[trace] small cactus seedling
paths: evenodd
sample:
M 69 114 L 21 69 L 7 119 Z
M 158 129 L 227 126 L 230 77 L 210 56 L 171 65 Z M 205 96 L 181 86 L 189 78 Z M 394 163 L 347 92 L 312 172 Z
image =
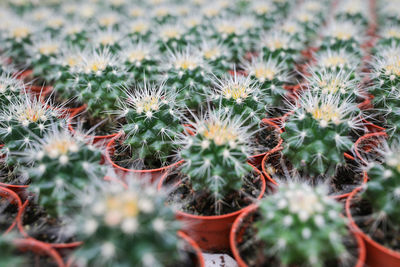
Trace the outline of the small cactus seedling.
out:
M 59 36 L 61 33 L 63 29 L 63 28 L 67 22 L 64 16 L 59 14 L 55 15 L 53 13 L 51 9 L 49 9 L 50 13 L 50 15 L 45 19 L 44 24 L 44 30 L 49 33 L 53 36 Z
M 13 78 L 13 76 L 9 74 L 4 73 L 0 75 L 0 105 L 4 107 L 8 105 L 9 104 L 23 92 L 24 92 L 25 86 L 23 82 L 21 80 Z
M 250 126 L 243 126 L 243 122 L 245 118 L 236 116 L 218 111 L 209 110 L 201 118 L 196 117 L 193 122 L 188 123 L 194 127 L 196 135 L 182 134 L 178 143 L 181 147 L 179 154 L 180 158 L 185 160 L 181 170 L 184 175 L 187 175 L 194 190 L 210 193 L 217 201 L 222 199 L 229 193 L 239 190 L 243 184 L 244 177 L 250 172 L 251 168 L 246 161 L 252 150 L 249 140 L 251 139 Z
M 250 11 L 251 12 L 257 17 L 257 19 L 261 21 L 264 28 L 268 28 L 271 27 L 276 20 L 278 16 L 277 17 L 276 13 L 279 12 L 274 5 L 269 1 L 257 0 L 251 2 Z
M 207 75 L 209 71 L 208 66 L 199 52 L 193 48 L 188 46 L 185 50 L 182 51 L 170 52 L 169 57 L 162 68 L 165 70 L 167 80 L 166 85 L 177 91 L 177 99 L 185 103 L 190 108 L 194 109 L 200 107 L 204 101 L 204 92 L 211 82 Z
M 153 165 L 155 161 L 161 161 L 162 166 L 167 163 L 168 158 L 176 148 L 174 141 L 177 135 L 184 131 L 180 119 L 180 111 L 177 107 L 174 94 L 166 90 L 163 84 L 156 86 L 144 83 L 144 87 L 139 87 L 132 92 L 127 92 L 127 98 L 122 103 L 121 114 L 125 119 L 126 123 L 122 126 L 125 134 L 123 145 L 127 146 L 132 153 L 132 161 L 141 161 L 141 166 L 145 163 L 146 167 L 161 167 Z
M 369 202 L 372 208 L 372 217 L 379 222 L 385 220 L 385 224 L 396 230 L 396 232 L 400 230 L 400 213 L 398 206 L 400 203 L 399 199 L 400 193 L 400 152 L 399 139 L 394 139 L 391 144 L 384 143 L 378 151 L 383 160 L 381 163 L 377 162 L 370 163 L 367 169 L 368 175 L 370 179 L 367 184 L 364 192 L 362 192 L 361 197 Z
M 252 78 L 237 74 L 235 70 L 234 75 L 227 74 L 220 79 L 216 78 L 214 82 L 215 89 L 209 89 L 207 94 L 209 98 L 220 110 L 220 112 L 230 114 L 234 116 L 241 116 L 247 119 L 247 121 L 243 121 L 244 124 L 251 125 L 256 127 L 266 115 L 268 106 L 268 97 L 264 95 L 264 91 L 260 90 L 259 86 Z
M 326 69 L 333 73 L 338 72 L 342 70 L 346 72 L 350 72 L 355 73 L 355 69 L 359 66 L 360 61 L 358 57 L 353 53 L 349 52 L 344 48 L 337 50 L 332 50 L 328 48 L 327 50 L 323 50 L 318 52 L 314 54 L 315 60 L 313 64 L 310 69 L 315 72 L 317 72 L 321 69 Z
M 319 28 L 324 20 L 324 16 L 326 12 L 326 6 L 320 1 L 307 1 L 302 5 L 301 5 L 299 10 L 295 11 L 295 20 L 299 23 L 302 28 L 306 39 L 315 38 L 316 32 L 317 34 Z
M 25 168 L 24 172 L 28 174 L 32 181 L 29 189 L 33 191 L 38 197 L 38 203 L 45 208 L 48 213 L 54 217 L 59 217 L 66 214 L 70 214 L 77 209 L 76 200 L 76 191 L 82 190 L 95 179 L 101 179 L 104 175 L 102 166 L 100 164 L 101 156 L 101 152 L 92 145 L 87 145 L 87 140 L 72 135 L 65 129 L 60 130 L 53 126 L 51 130 L 45 134 L 42 139 L 32 143 L 30 148 L 24 151 L 25 156 L 24 160 L 28 163 L 29 167 Z
M 62 35 L 64 38 L 65 42 L 69 45 L 76 46 L 82 48 L 83 48 L 88 41 L 88 34 L 85 23 L 84 22 L 80 20 L 76 20 L 67 24 L 63 29 L 63 31 Z
M 360 45 L 362 42 L 362 31 L 361 26 L 350 21 L 339 21 L 334 20 L 329 23 L 324 33 L 324 37 L 320 46 L 321 50 L 327 49 L 336 50 L 345 49 L 350 52 L 356 53 L 361 56 Z
M 33 71 L 33 76 L 43 78 L 47 82 L 51 82 L 55 79 L 53 71 L 54 67 L 55 59 L 62 49 L 62 44 L 61 40 L 53 38 L 49 35 L 45 35 L 33 39 L 33 44 L 29 47 L 30 55 L 30 65 L 34 66 Z
M 129 22 L 128 25 L 126 32 L 129 38 L 133 41 L 144 40 L 148 40 L 151 33 L 152 25 L 152 21 L 148 20 L 144 18 L 140 18 Z
M 106 49 L 114 54 L 121 50 L 121 46 L 120 44 L 124 36 L 123 36 L 121 32 L 118 31 L 111 28 L 108 28 L 104 30 L 100 29 L 94 32 L 89 38 L 92 42 L 93 46 L 100 51 L 104 51 Z
M 264 256 L 270 259 L 274 258 L 278 262 L 284 266 L 309 266 L 320 267 L 324 266 L 324 262 L 332 260 L 346 261 L 350 255 L 347 251 L 345 243 L 348 238 L 349 233 L 346 220 L 341 214 L 341 204 L 327 196 L 327 191 L 325 187 L 319 186 L 315 188 L 305 184 L 300 184 L 293 182 L 280 185 L 276 193 L 262 200 L 259 207 L 260 219 L 254 223 L 257 230 L 256 238 L 262 242 L 264 247 L 263 251 Z
M 263 96 L 260 97 L 265 100 L 263 101 L 271 106 L 277 107 L 282 105 L 284 97 L 287 91 L 283 87 L 285 83 L 289 83 L 290 78 L 286 66 L 284 62 L 280 62 L 276 59 L 270 58 L 265 60 L 265 56 L 261 55 L 255 58 L 252 58 L 251 62 L 244 62 L 244 68 L 246 72 L 253 80 L 257 82 L 257 86 L 262 90 Z
M 101 28 L 104 29 L 116 29 L 118 28 L 120 23 L 121 23 L 121 19 L 122 19 L 120 14 L 116 12 L 112 11 L 107 11 L 103 12 L 99 13 L 101 14 L 96 14 L 97 25 Z
M 367 26 L 368 23 L 370 19 L 370 11 L 369 6 L 365 4 L 366 3 L 361 0 L 355 0 L 351 1 L 345 1 L 339 2 L 339 4 L 337 8 L 336 9 L 335 15 L 336 19 L 343 20 L 348 20 L 361 25 Z
M 174 212 L 165 204 L 164 194 L 152 188 L 143 188 L 139 185 L 132 182 L 125 188 L 118 184 L 103 184 L 92 190 L 83 198 L 86 199 L 83 212 L 75 221 L 78 236 L 83 243 L 74 254 L 78 266 L 153 266 L 157 267 L 166 266 L 179 266 L 180 254 L 180 244 L 177 234 L 180 224 L 175 218 Z M 129 181 L 134 181 L 134 177 L 130 177 Z
M 203 56 L 204 61 L 207 63 L 210 68 L 210 72 L 214 74 L 215 76 L 220 77 L 228 71 L 232 67 L 228 60 L 230 58 L 229 51 L 228 47 L 222 43 L 212 40 L 203 40 L 200 48 L 200 52 Z
M 91 50 L 81 54 L 82 58 L 77 67 L 77 70 L 74 74 L 74 89 L 77 93 L 77 99 L 83 103 L 87 104 L 87 107 L 92 117 L 103 118 L 109 116 L 103 112 L 109 110 L 115 110 L 117 106 L 116 105 L 122 92 L 121 87 L 129 83 L 128 74 L 123 64 L 117 56 L 111 54 L 111 52 L 107 49 L 99 51 Z
M 0 111 L 0 137 L 4 145 L 2 149 L 7 154 L 7 162 L 10 164 L 14 164 L 19 162 L 19 154 L 27 148 L 29 148 L 36 139 L 42 138 L 49 129 L 55 125 L 59 127 L 65 127 L 66 123 L 65 120 L 58 118 L 62 115 L 54 109 L 47 109 L 47 103 L 42 103 L 35 98 L 33 99 L 25 93 L 16 98 L 12 98 L 8 104 L 3 106 Z
M 144 42 L 140 40 L 136 43 L 129 42 L 121 51 L 120 56 L 121 60 L 124 61 L 125 66 L 127 70 L 132 76 L 136 83 L 140 83 L 144 82 L 144 78 L 148 81 L 156 81 L 156 77 L 159 73 L 158 65 L 160 60 L 157 49 L 151 42 Z
M 378 41 L 376 45 L 377 48 L 382 47 L 389 47 L 393 44 L 399 45 L 400 43 L 400 27 L 397 25 L 391 25 L 389 26 L 384 27 L 380 30 L 380 34 L 381 38 Z
M 284 148 L 283 153 L 289 160 L 294 167 L 304 175 L 314 178 L 321 175 L 328 178 L 334 176 L 337 166 L 346 164 L 343 153 L 351 149 L 352 145 L 349 134 L 352 129 L 362 129 L 360 120 L 357 116 L 358 109 L 351 99 L 343 99 L 337 94 L 316 94 L 309 90 L 300 96 L 300 105 L 292 107 L 292 114 L 285 123 L 285 131 L 282 135 L 284 142 Z
M 360 81 L 359 81 L 358 77 L 355 77 L 355 71 L 353 70 L 348 71 L 344 69 L 340 69 L 336 72 L 333 72 L 325 68 L 320 69 L 315 69 L 315 72 L 311 70 L 311 76 L 307 76 L 305 77 L 308 88 L 314 92 L 318 94 L 335 94 L 339 95 L 341 99 L 350 99 L 355 100 L 357 96 L 361 96 L 358 85 Z
M 157 42 L 160 51 L 164 52 L 167 50 L 174 50 L 183 49 L 184 46 L 188 44 L 185 38 L 186 33 L 186 29 L 183 25 L 177 24 L 164 24 L 159 26 L 157 30 L 158 34 Z

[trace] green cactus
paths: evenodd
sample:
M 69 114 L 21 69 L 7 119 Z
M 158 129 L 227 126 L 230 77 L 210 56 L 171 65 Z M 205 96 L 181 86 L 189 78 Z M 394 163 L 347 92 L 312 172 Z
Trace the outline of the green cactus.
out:
M 289 160 L 294 167 L 304 175 L 313 178 L 320 176 L 330 178 L 334 176 L 338 166 L 345 164 L 345 159 L 343 153 L 351 149 L 353 143 L 352 142 L 349 135 L 351 129 L 362 129 L 361 122 L 357 117 L 358 109 L 351 99 L 341 99 L 340 95 L 336 94 L 315 94 L 309 90 L 300 97 L 300 106 L 293 105 L 292 110 L 292 114 L 287 120 L 285 124 L 285 132 L 281 135 L 283 139 L 283 153 Z
M 68 23 L 63 29 L 63 33 L 64 39 L 68 46 L 69 45 L 76 46 L 82 48 L 84 48 L 88 41 L 88 31 L 86 30 L 86 26 L 84 22 L 78 20 Z
M 223 44 L 223 43 L 215 41 L 211 39 L 212 40 L 203 40 L 201 44 L 200 51 L 206 64 L 210 67 L 210 72 L 217 77 L 223 76 L 226 72 L 232 68 L 231 64 L 229 63 L 230 53 L 228 47 Z
M 13 239 L 15 239 L 15 235 L 11 234 L 6 234 L 8 235 L 0 235 L 0 266 L 5 267 L 21 267 L 26 266 L 27 262 L 27 259 L 22 255 L 17 255 L 17 249 L 13 243 Z
M 214 89 L 209 89 L 207 95 L 210 100 L 214 103 L 214 105 L 220 109 L 222 113 L 227 113 L 236 116 L 241 116 L 246 119 L 243 123 L 247 125 L 251 125 L 255 127 L 260 124 L 261 120 L 266 117 L 267 110 L 271 101 L 268 96 L 264 95 L 265 91 L 260 89 L 258 84 L 248 76 L 247 77 L 237 74 L 235 70 L 233 75 L 227 74 L 221 79 L 216 79 L 214 82 Z
M 87 108 L 93 118 L 108 118 L 109 114 L 104 113 L 104 111 L 116 109 L 118 100 L 121 97 L 122 93 L 121 87 L 130 83 L 127 72 L 123 64 L 117 56 L 111 54 L 108 48 L 100 51 L 92 50 L 82 54 L 82 59 L 77 66 L 77 70 L 73 73 L 74 79 L 73 87 L 77 94 L 77 100 L 83 103 L 87 104 Z
M 203 104 L 205 99 L 204 94 L 205 91 L 211 83 L 210 79 L 207 75 L 209 71 L 208 66 L 199 52 L 193 48 L 188 46 L 185 50 L 172 52 L 170 54 L 162 68 L 165 72 L 166 81 L 166 85 L 177 91 L 177 100 L 184 103 L 188 107 L 192 109 L 198 108 Z
M 372 215 L 374 219 L 379 221 L 383 220 L 387 220 L 387 224 L 396 231 L 400 231 L 400 212 L 397 208 L 399 204 L 400 188 L 399 182 L 400 174 L 400 158 L 399 156 L 400 148 L 398 144 L 399 139 L 395 138 L 391 144 L 384 143 L 380 152 L 382 158 L 382 162 L 374 162 L 369 165 L 367 171 L 370 179 L 365 189 L 361 194 L 362 199 L 368 201 L 372 208 Z
M 105 50 L 109 51 L 113 54 L 117 54 L 121 49 L 121 44 L 120 44 L 124 36 L 123 37 L 122 33 L 112 28 L 109 28 L 105 29 L 100 29 L 91 34 L 89 37 L 94 47 L 100 51 L 101 52 Z
M 263 55 L 259 55 L 258 57 L 253 57 L 251 62 L 245 62 L 244 69 L 249 76 L 255 81 L 257 82 L 257 86 L 261 89 L 262 93 L 259 100 L 264 104 L 268 104 L 268 106 L 277 107 L 282 106 L 283 102 L 284 104 L 285 94 L 288 92 L 283 88 L 284 84 L 288 84 L 290 82 L 290 78 L 286 67 L 284 63 L 282 62 L 279 63 L 277 59 L 269 58 L 267 61 Z
M 159 267 L 164 266 L 176 266 L 181 257 L 180 252 L 181 245 L 176 234 L 181 224 L 175 219 L 174 212 L 165 205 L 165 198 L 163 193 L 151 188 L 142 188 L 139 184 L 131 182 L 126 189 L 118 184 L 104 184 L 93 190 L 89 191 L 89 201 L 84 207 L 82 214 L 74 220 L 79 238 L 83 243 L 74 254 L 77 263 L 81 266 L 100 266 L 111 267 L 136 266 L 140 267 L 151 266 Z M 130 177 L 129 181 L 134 181 L 136 177 Z
M 383 49 L 383 47 L 388 47 L 396 45 L 397 47 L 400 43 L 400 27 L 396 25 L 392 25 L 384 27 L 380 30 L 380 37 L 375 46 L 373 49 L 373 52 L 377 53 L 378 51 Z
M 129 22 L 127 32 L 128 37 L 133 41 L 138 42 L 136 41 L 143 40 L 148 40 L 151 34 L 151 30 L 153 25 L 151 20 L 148 20 L 144 18 L 140 18 Z
M 62 114 L 55 109 L 48 109 L 47 106 L 50 103 L 42 103 L 35 98 L 32 98 L 25 93 L 19 97 L 11 99 L 7 105 L 4 105 L 0 111 L 0 138 L 4 146 L 2 150 L 7 156 L 6 160 L 9 165 L 13 165 L 20 162 L 20 153 L 31 146 L 34 141 L 43 137 L 49 129 L 55 125 L 58 127 L 65 127 L 67 121 L 59 118 Z
M 75 202 L 76 191 L 82 190 L 95 179 L 101 179 L 104 175 L 103 168 L 100 164 L 101 156 L 101 152 L 92 145 L 86 145 L 91 140 L 85 140 L 77 135 L 73 136 L 65 129 L 60 130 L 53 126 L 52 130 L 45 134 L 42 139 L 32 143 L 30 148 L 24 151 L 25 159 L 28 167 L 24 168 L 24 172 L 28 174 L 32 181 L 29 189 L 38 196 L 38 203 L 53 217 L 58 217 L 75 212 L 79 205 Z
M 325 262 L 332 260 L 344 259 L 347 253 L 345 243 L 349 233 L 346 219 L 341 215 L 342 205 L 326 195 L 327 191 L 325 187 L 321 187 L 314 188 L 308 185 L 291 182 L 292 183 L 280 185 L 276 193 L 262 200 L 259 207 L 260 219 L 255 222 L 256 234 L 257 240 L 262 241 L 264 257 L 276 259 L 278 265 L 289 266 L 307 266 L 320 267 L 325 266 Z
M 352 1 L 347 1 L 339 2 L 339 4 L 335 10 L 335 18 L 339 20 L 347 20 L 367 27 L 370 20 L 370 6 L 366 5 L 364 1 L 360 0 L 354 0 Z
M 310 70 L 314 72 L 320 72 L 321 69 L 325 69 L 330 72 L 335 73 L 342 71 L 343 72 L 355 74 L 355 69 L 360 65 L 360 61 L 356 54 L 349 52 L 344 48 L 337 50 L 332 50 L 329 48 L 326 50 L 319 51 L 314 54 L 315 58 L 315 63 L 310 66 Z M 351 75 L 352 79 L 356 75 Z
M 187 44 L 187 42 L 185 38 L 186 33 L 186 29 L 183 25 L 175 24 L 164 24 L 160 26 L 159 26 L 157 30 L 157 37 L 156 42 L 158 45 L 160 52 L 164 52 L 168 50 L 176 50 L 183 49 Z
M 138 87 L 131 93 L 127 93 L 126 101 L 122 102 L 121 112 L 126 122 L 122 127 L 125 134 L 123 145 L 128 147 L 132 153 L 132 160 L 139 160 L 145 163 L 145 167 L 160 168 L 156 165 L 160 160 L 162 165 L 166 164 L 176 148 L 174 141 L 177 135 L 183 132 L 183 127 L 180 120 L 180 112 L 175 101 L 175 96 L 166 90 L 163 85 L 157 86 L 144 83 L 144 87 Z
M 12 103 L 15 98 L 19 97 L 22 91 L 23 93 L 25 88 L 25 87 L 24 83 L 20 80 L 19 79 L 15 79 L 12 75 L 4 73 L 0 75 L 0 105 L 2 106 L 6 106 L 11 103 Z
M 247 159 L 253 148 L 248 144 L 251 134 L 249 130 L 250 126 L 243 126 L 243 122 L 247 118 L 240 117 L 236 117 L 231 114 L 210 110 L 200 118 L 196 118 L 193 122 L 188 123 L 195 128 L 195 135 L 183 134 L 178 142 L 181 147 L 179 155 L 185 162 L 182 167 L 181 172 L 188 177 L 192 186 L 194 191 L 201 191 L 210 193 L 217 201 L 222 199 L 230 193 L 239 190 L 243 184 L 244 177 L 251 171 L 251 167 L 247 163 Z

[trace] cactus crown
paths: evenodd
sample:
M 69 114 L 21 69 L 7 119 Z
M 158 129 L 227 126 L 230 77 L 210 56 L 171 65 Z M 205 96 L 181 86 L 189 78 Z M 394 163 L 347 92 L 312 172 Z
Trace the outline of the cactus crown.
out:
M 383 160 L 382 163 L 378 162 L 370 163 L 367 169 L 368 175 L 370 178 L 365 190 L 362 194 L 362 198 L 368 200 L 372 207 L 373 214 L 374 218 L 380 221 L 384 219 L 388 220 L 390 226 L 395 228 L 398 230 L 400 226 L 400 213 L 397 208 L 400 202 L 400 155 L 400 150 L 399 139 L 396 139 L 389 144 L 385 142 L 382 147 L 378 152 Z
M 250 126 L 244 126 L 244 118 L 219 111 L 209 110 L 199 118 L 195 117 L 194 121 L 187 122 L 195 128 L 195 135 L 186 134 L 182 134 L 178 143 L 181 147 L 179 154 L 180 158 L 185 160 L 181 172 L 189 177 L 193 190 L 209 192 L 218 200 L 223 198 L 232 191 L 239 190 L 243 183 L 244 176 L 249 172 L 250 168 L 246 161 L 248 156 L 251 152 L 252 148 L 248 141 L 251 137 Z
M 25 87 L 24 83 L 20 80 L 19 79 L 15 79 L 11 74 L 4 73 L 0 75 L 0 103 L 3 107 L 4 106 L 8 105 L 14 98 L 18 97 L 20 93 L 24 91 L 24 87 Z
M 53 126 L 51 131 L 45 134 L 41 140 L 32 143 L 31 147 L 23 153 L 26 154 L 25 160 L 30 166 L 25 168 L 24 170 L 32 180 L 31 190 L 37 194 L 39 204 L 45 208 L 50 215 L 57 217 L 67 214 L 76 209 L 74 202 L 76 190 L 82 190 L 90 183 L 92 179 L 104 176 L 100 163 L 101 157 L 101 152 L 94 148 L 94 146 L 85 144 L 91 140 L 85 140 L 77 135 L 71 135 L 67 130 L 58 128 Z
M 259 209 L 261 217 L 255 224 L 257 230 L 256 237 L 265 244 L 264 255 L 270 257 L 274 257 L 282 264 L 286 266 L 294 265 L 309 266 L 324 266 L 324 262 L 341 258 L 346 257 L 346 248 L 344 242 L 348 232 L 346 225 L 346 219 L 341 216 L 341 204 L 327 196 L 327 192 L 326 188 L 321 186 L 314 188 L 308 185 L 291 182 L 287 184 L 280 185 L 276 193 L 267 198 L 263 199 L 260 203 Z M 297 240 L 302 240 L 301 244 Z
M 355 23 L 351 21 L 341 20 L 332 20 L 328 25 L 325 31 L 324 30 L 324 35 L 325 39 L 322 45 L 323 50 L 329 48 L 333 50 L 344 48 L 349 51 L 354 52 L 359 52 L 359 45 L 362 41 L 360 36 L 363 35 L 359 33 L 362 32 L 359 24 L 355 24 Z
M 173 211 L 165 205 L 164 194 L 150 187 L 144 188 L 132 182 L 125 188 L 116 183 L 110 184 L 102 184 L 88 193 L 87 202 L 84 206 L 85 211 L 76 221 L 76 228 L 80 237 L 84 242 L 75 253 L 77 263 L 86 266 L 172 266 L 178 262 L 180 258 L 179 251 L 180 245 L 177 235 L 180 225 L 175 219 Z M 136 177 L 131 177 L 130 181 L 134 181 Z
M 349 71 L 353 70 L 359 65 L 359 60 L 354 53 L 349 52 L 344 48 L 337 50 L 332 50 L 329 48 L 320 52 L 316 53 L 316 64 L 311 68 L 316 71 L 322 68 L 326 68 L 332 72 L 336 72 L 342 69 Z
M 166 90 L 163 84 L 157 86 L 145 83 L 143 87 L 136 88 L 133 92 L 128 92 L 126 101 L 121 102 L 121 115 L 125 117 L 126 122 L 123 126 L 123 130 L 125 134 L 124 144 L 130 148 L 133 154 L 131 159 L 139 159 L 146 162 L 151 167 L 155 167 L 151 165 L 155 158 L 165 164 L 172 153 L 176 146 L 173 142 L 176 136 L 182 132 L 183 128 L 180 121 L 181 115 L 175 100 L 175 95 Z
M 283 153 L 291 162 L 295 168 L 308 176 L 315 177 L 320 175 L 333 176 L 338 165 L 346 163 L 342 153 L 350 149 L 352 145 L 349 135 L 351 129 L 362 129 L 360 119 L 356 117 L 357 106 L 351 102 L 351 99 L 341 99 L 339 94 L 314 94 L 311 90 L 307 90 L 300 98 L 300 106 L 293 106 L 292 114 L 288 119 L 285 125 L 285 131 L 281 136 L 285 140 Z

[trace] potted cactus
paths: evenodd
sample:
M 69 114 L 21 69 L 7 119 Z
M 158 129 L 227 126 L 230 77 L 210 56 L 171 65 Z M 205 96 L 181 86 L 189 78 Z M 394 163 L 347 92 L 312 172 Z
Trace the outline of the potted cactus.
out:
M 176 137 L 183 132 L 184 129 L 181 123 L 182 113 L 176 99 L 175 93 L 169 92 L 163 84 L 159 85 L 144 83 L 144 86 L 139 86 L 131 92 L 127 92 L 125 99 L 120 102 L 122 107 L 116 113 L 125 120 L 121 130 L 122 134 L 111 140 L 107 146 L 106 158 L 116 167 L 121 170 L 131 172 L 150 172 L 156 174 L 170 167 L 174 160 L 173 156 L 174 152 L 177 148 Z
M 398 155 L 400 148 L 398 139 L 394 139 L 390 144 L 384 142 L 376 152 L 379 155 L 377 159 L 369 162 L 366 168 L 370 180 L 365 186 L 352 193 L 346 203 L 346 212 L 356 230 L 359 231 L 366 244 L 367 250 L 367 264 L 370 266 L 395 266 L 400 264 L 400 254 L 398 246 L 399 229 L 398 210 L 396 207 L 398 203 L 399 188 L 398 184 L 400 160 Z
M 108 266 L 114 265 L 123 266 L 133 265 L 138 266 L 204 266 L 204 261 L 198 248 L 193 241 L 189 241 L 194 247 L 185 246 L 185 242 L 180 237 L 190 240 L 186 235 L 177 233 L 181 224 L 176 220 L 173 211 L 164 204 L 164 195 L 153 188 L 143 188 L 132 180 L 125 187 L 117 183 L 100 184 L 89 189 L 89 197 L 85 196 L 87 200 L 84 204 L 82 214 L 76 217 L 74 225 L 78 236 L 84 242 L 74 254 L 74 261 L 77 266 L 91 266 L 95 265 Z
M 0 75 L 0 105 L 2 106 L 6 106 L 19 97 L 20 94 L 24 92 L 25 88 L 25 84 L 20 80 L 15 78 L 14 77 L 13 75 L 6 72 L 5 72 L 1 74 Z
M 35 193 L 38 198 L 38 203 L 45 208 L 47 213 L 55 218 L 75 212 L 79 206 L 74 199 L 77 190 L 82 190 L 95 179 L 104 177 L 104 169 L 100 164 L 101 156 L 101 152 L 92 145 L 87 144 L 91 140 L 85 140 L 77 135 L 72 135 L 65 129 L 58 129 L 53 126 L 51 130 L 41 138 L 42 139 L 32 143 L 30 148 L 26 149 L 24 153 L 27 166 L 23 171 L 28 174 L 31 180 L 31 184 L 29 190 Z
M 327 196 L 327 188 L 321 186 L 314 188 L 309 185 L 293 182 L 289 182 L 278 189 L 276 193 L 262 200 L 255 206 L 249 209 L 236 220 L 233 226 L 230 238 L 233 253 L 240 267 L 249 266 L 263 266 L 269 263 L 278 266 L 332 266 L 352 266 L 363 267 L 365 258 L 365 248 L 360 238 L 349 231 L 346 218 L 341 216 L 341 204 Z
M 159 26 L 158 26 L 156 31 L 158 32 L 156 42 L 158 45 L 160 51 L 163 52 L 170 50 L 182 49 L 187 43 L 186 38 L 185 40 L 186 29 L 183 25 L 175 24 L 163 24 Z
M 337 50 L 332 50 L 329 48 L 326 50 L 319 51 L 313 55 L 316 61 L 311 64 L 310 69 L 316 72 L 322 68 L 328 70 L 333 73 L 341 71 L 348 73 L 355 73 L 356 68 L 360 65 L 360 61 L 358 57 L 353 53 L 349 52 L 344 48 Z
M 178 154 L 180 159 L 185 160 L 176 171 L 164 174 L 159 183 L 158 187 L 172 187 L 170 190 L 169 201 L 172 205 L 179 206 L 177 213 L 178 218 L 184 222 L 183 228 L 199 245 L 202 249 L 214 251 L 228 249 L 228 236 L 231 222 L 255 199 L 261 197 L 265 190 L 265 182 L 263 176 L 254 168 L 246 162 L 252 148 L 248 141 L 250 137 L 249 130 L 250 126 L 244 126 L 242 118 L 218 111 L 209 110 L 200 117 L 196 117 L 189 124 L 193 127 L 195 134 L 182 133 L 177 143 L 180 147 Z

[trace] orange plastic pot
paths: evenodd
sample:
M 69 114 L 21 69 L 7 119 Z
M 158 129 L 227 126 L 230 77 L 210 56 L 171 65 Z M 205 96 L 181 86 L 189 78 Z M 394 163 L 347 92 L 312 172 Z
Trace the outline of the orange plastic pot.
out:
M 19 215 L 21 208 L 22 210 L 22 204 L 21 200 L 17 194 L 11 190 L 0 186 L 0 196 L 8 200 L 10 204 L 18 206 L 17 207 L 18 213 Z M 5 234 L 9 232 L 14 229 L 14 228 L 17 224 L 18 218 L 18 214 L 17 216 L 12 222 L 9 227 L 5 230 L 3 234 Z
M 202 252 L 200 248 L 196 242 L 186 234 L 184 232 L 180 231 L 177 234 L 180 238 L 184 240 L 191 248 L 196 255 L 196 257 L 197 263 L 196 261 L 196 266 L 201 267 L 205 267 L 205 263 Z
M 17 239 L 13 241 L 13 242 L 18 249 L 22 251 L 30 251 L 38 255 L 42 255 L 50 257 L 57 265 L 59 267 L 64 267 L 65 265 L 61 257 L 57 252 L 57 251 L 52 248 L 44 243 L 33 239 Z
M 230 242 L 231 250 L 235 259 L 240 267 L 249 267 L 241 257 L 238 247 L 238 243 L 240 243 L 243 239 L 244 229 L 249 225 L 243 225 L 243 221 L 258 209 L 258 205 L 255 204 L 250 207 L 237 218 L 232 226 L 232 230 L 230 234 Z M 361 238 L 357 233 L 352 233 L 357 243 L 358 247 L 358 256 L 356 264 L 353 266 L 358 267 L 363 267 L 364 265 L 366 254 L 365 244 L 363 242 Z M 389 265 L 382 265 L 385 266 L 391 266 Z
M 355 222 L 352 216 L 351 211 L 351 207 L 355 196 L 362 188 L 358 188 L 357 190 L 353 191 L 347 200 L 345 206 L 346 214 L 349 220 L 351 225 L 355 231 L 359 234 L 364 241 L 366 246 L 366 250 L 367 254 L 366 259 L 366 265 L 370 267 L 383 267 L 400 266 L 400 252 L 395 251 L 388 248 L 376 242 L 368 235 L 361 230 Z
M 77 247 L 81 245 L 83 243 L 81 242 L 61 243 L 49 243 L 38 240 L 32 237 L 27 234 L 23 225 L 23 216 L 26 208 L 29 203 L 29 200 L 26 200 L 19 211 L 16 220 L 19 233 L 25 238 L 27 239 L 36 241 L 45 245 L 53 249 L 72 249 Z
M 261 163 L 262 172 L 266 180 L 267 181 L 271 183 L 271 184 L 270 188 L 273 189 L 279 186 L 278 182 L 269 175 L 265 167 L 266 163 L 266 162 L 271 154 L 279 151 L 283 149 L 283 147 L 278 147 L 280 148 L 277 148 L 273 151 L 268 152 L 264 157 Z M 329 196 L 332 198 L 338 200 L 342 200 L 348 198 L 349 196 L 352 192 L 342 194 Z M 367 183 L 368 179 L 367 173 L 365 171 L 363 174 L 363 178 L 360 186 L 362 186 Z M 344 153 L 344 157 L 351 160 L 355 160 L 355 158 L 347 153 Z
M 183 163 L 183 160 L 177 162 L 167 166 L 155 169 L 146 169 L 142 170 L 132 169 L 125 168 L 120 166 L 116 163 L 111 158 L 114 154 L 116 141 L 122 137 L 122 133 L 113 138 L 109 141 L 106 147 L 105 156 L 106 162 L 110 163 L 114 168 L 118 172 L 124 174 L 134 174 L 138 175 L 141 179 L 148 179 L 150 184 L 157 184 L 159 180 L 164 173 L 171 168 L 175 167 Z
M 87 106 L 84 104 L 78 107 L 74 108 L 56 107 L 54 107 L 50 105 L 48 105 L 48 101 L 46 101 L 46 96 L 41 96 L 40 99 L 41 103 L 45 105 L 46 105 L 47 108 L 50 109 L 54 110 L 60 113 L 62 118 L 68 118 L 72 116 L 72 114 L 73 114 L 77 115 L 85 110 Z
M 229 234 L 234 220 L 250 206 L 228 214 L 211 216 L 200 216 L 187 213 L 180 211 L 176 211 L 176 216 L 178 220 L 182 222 L 183 226 L 182 231 L 183 231 L 193 238 L 200 247 L 203 250 L 211 252 L 225 252 L 229 251 Z M 262 185 L 261 183 L 260 193 L 257 199 L 261 199 L 265 193 L 266 187 L 266 182 L 261 172 L 253 166 L 253 170 L 259 175 Z M 159 182 L 158 186 L 158 190 L 161 190 L 169 173 L 165 173 Z
M 105 146 L 108 142 L 119 134 L 120 133 L 114 133 L 112 134 L 100 136 L 92 135 L 85 135 L 85 138 L 92 141 L 93 143 L 94 144 L 100 147 L 101 147 Z M 69 129 L 71 133 L 76 134 L 77 132 L 74 127 L 72 123 L 72 120 L 77 118 L 77 116 L 86 108 L 85 104 L 82 109 L 82 107 L 75 109 L 75 111 L 71 113 L 68 124 L 68 129 Z
M 361 110 L 372 109 L 373 107 L 372 101 L 370 100 L 372 100 L 374 96 L 372 95 L 368 95 L 370 96 L 366 97 L 364 101 L 359 104 L 358 103 L 358 108 Z
M 255 166 L 258 166 L 261 162 L 263 158 L 268 151 L 256 155 L 250 156 L 248 160 L 249 163 Z M 275 122 L 270 119 L 266 118 L 265 118 L 261 120 L 263 124 L 271 126 L 276 129 L 279 133 L 280 134 L 284 133 L 283 132 L 280 126 L 278 126 Z M 279 140 L 277 145 L 269 151 L 274 150 L 279 147 L 280 147 L 283 141 L 281 137 L 279 135 Z
M 27 187 L 28 189 L 29 185 L 16 185 L 4 183 L 0 183 L 0 187 L 8 189 L 12 191 L 17 194 L 20 198 L 22 200 L 26 199 L 26 197 L 28 196 Z
M 366 166 L 368 163 L 367 161 L 362 154 L 367 154 L 373 150 L 374 148 L 378 146 L 381 141 L 381 140 L 378 139 L 387 138 L 387 134 L 384 132 L 376 132 L 374 133 L 369 133 L 364 135 L 357 139 L 357 140 L 354 144 L 354 151 L 356 155 L 357 158 L 360 159 Z

